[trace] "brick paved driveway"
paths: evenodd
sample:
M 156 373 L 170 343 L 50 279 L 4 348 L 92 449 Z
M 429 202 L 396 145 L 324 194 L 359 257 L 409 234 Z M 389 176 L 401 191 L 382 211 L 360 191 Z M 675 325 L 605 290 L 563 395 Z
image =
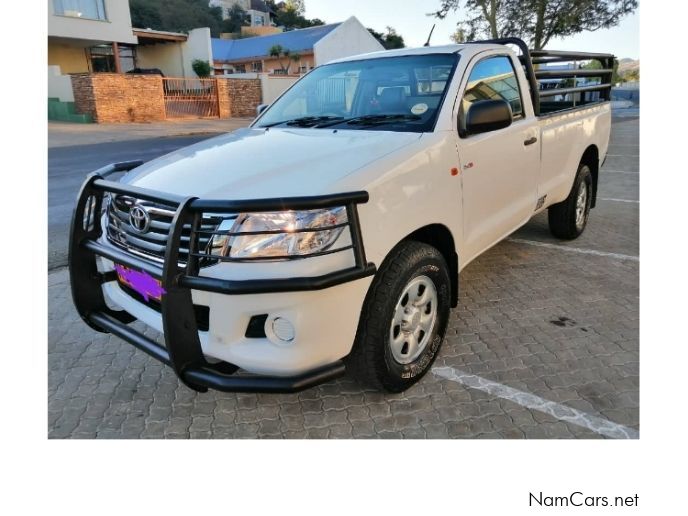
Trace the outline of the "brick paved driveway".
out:
M 49 276 L 49 436 L 53 438 L 238 438 L 242 437 L 293 438 L 359 437 L 404 438 L 572 438 L 637 437 L 639 428 L 638 258 L 638 119 L 626 118 L 614 122 L 612 146 L 600 180 L 599 207 L 593 211 L 586 233 L 579 240 L 562 244 L 549 236 L 545 215 L 539 217 L 471 264 L 460 275 L 460 306 L 453 312 L 445 344 L 432 372 L 404 394 L 390 395 L 362 390 L 347 378 L 294 395 L 196 393 L 181 385 L 171 370 L 114 337 L 93 332 L 80 322 L 71 303 L 66 270 L 56 271 Z

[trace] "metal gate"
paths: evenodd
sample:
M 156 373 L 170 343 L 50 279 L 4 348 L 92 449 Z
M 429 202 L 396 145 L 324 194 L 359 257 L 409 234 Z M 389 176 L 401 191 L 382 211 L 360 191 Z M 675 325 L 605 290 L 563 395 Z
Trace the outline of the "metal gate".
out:
M 219 117 L 219 106 L 217 80 L 213 79 L 163 78 L 164 98 L 167 118 L 188 118 Z

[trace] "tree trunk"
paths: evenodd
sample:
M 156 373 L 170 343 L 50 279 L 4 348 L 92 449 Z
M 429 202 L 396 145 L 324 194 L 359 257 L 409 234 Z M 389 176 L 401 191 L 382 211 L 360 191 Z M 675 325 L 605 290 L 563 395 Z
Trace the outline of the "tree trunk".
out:
M 490 0 L 490 6 L 491 10 L 489 19 L 492 36 L 495 39 L 500 37 L 499 31 L 497 25 L 497 12 L 499 8 L 498 4 L 498 0 Z
M 497 25 L 497 12 L 499 8 L 498 4 L 499 0 L 483 0 L 478 2 L 481 8 L 483 15 L 487 21 L 490 29 L 491 38 L 495 39 L 500 37 L 499 31 Z
M 536 9 L 536 20 L 535 27 L 532 44 L 535 50 L 540 50 L 544 47 L 545 41 L 544 42 L 545 21 L 544 19 L 546 10 L 547 0 L 537 0 Z

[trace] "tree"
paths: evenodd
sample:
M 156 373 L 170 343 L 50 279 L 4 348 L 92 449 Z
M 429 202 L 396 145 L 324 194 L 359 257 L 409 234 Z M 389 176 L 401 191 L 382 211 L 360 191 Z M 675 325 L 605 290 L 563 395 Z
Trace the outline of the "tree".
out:
M 440 9 L 432 14 L 442 20 L 451 12 L 461 10 L 468 16 L 457 24 L 469 40 L 480 38 L 520 37 L 529 41 L 531 47 L 535 49 L 543 49 L 552 38 L 569 36 L 586 31 L 593 31 L 617 25 L 624 16 L 635 11 L 638 5 L 637 0 L 441 0 Z
M 405 43 L 403 37 L 397 33 L 395 29 L 389 26 L 386 27 L 387 32 L 385 36 L 386 45 L 385 48 L 388 49 L 394 49 L 405 48 Z
M 626 72 L 621 78 L 622 82 L 636 82 L 640 81 L 640 70 L 638 69 L 634 69 Z
M 640 62 L 626 58 L 619 61 L 615 61 L 615 76 L 614 83 L 633 81 L 640 81 Z
M 146 1 L 130 0 L 131 18 L 133 28 L 134 27 L 146 29 L 149 28 L 154 29 L 162 26 L 162 20 L 158 7 Z
M 305 12 L 305 2 L 302 0 L 290 0 L 278 2 L 274 0 L 267 0 L 266 3 L 274 14 L 274 20 L 275 25 L 284 27 L 287 30 L 306 28 L 315 26 L 324 25 L 325 21 L 315 18 L 310 20 L 304 16 Z
M 222 9 L 218 7 L 210 7 L 208 0 L 129 0 L 132 22 L 134 26 L 174 32 L 187 32 L 192 29 L 203 27 L 209 27 L 212 35 L 217 37 L 222 30 Z
M 294 62 L 297 67 L 297 74 L 300 70 L 300 64 L 302 57 L 302 56 L 299 52 L 295 52 L 290 54 L 290 59 L 293 63 Z
M 301 15 L 305 15 L 305 0 L 287 0 L 284 2 L 288 9 L 289 8 Z
M 199 59 L 195 59 L 192 63 L 192 69 L 200 79 L 201 78 L 209 77 L 211 73 L 211 67 L 209 61 Z
M 618 59 L 614 59 L 613 72 L 612 79 L 612 83 L 616 84 L 623 81 L 622 77 L 618 74 L 619 63 Z M 595 70 L 604 68 L 601 62 L 596 60 L 592 60 L 580 67 L 583 69 L 591 69 Z
M 268 52 L 270 56 L 278 59 L 280 66 L 280 68 L 283 74 L 288 74 L 290 69 L 289 57 L 291 53 L 289 49 L 286 49 L 279 44 L 271 46 Z M 282 57 L 287 58 L 287 63 L 286 67 L 283 65 Z
M 466 31 L 463 29 L 459 27 L 458 26 L 456 30 L 452 35 L 451 33 L 450 38 L 454 43 L 459 44 L 464 43 L 469 40 L 468 39 L 466 35 Z
M 222 31 L 229 33 L 240 33 L 242 27 L 249 25 L 250 21 L 248 13 L 238 4 L 234 4 L 228 11 L 228 18 L 222 21 Z
M 387 32 L 383 34 L 383 33 L 378 32 L 371 28 L 367 29 L 380 43 L 386 50 L 392 49 L 405 48 L 405 44 L 404 40 L 402 36 L 398 34 L 394 28 L 388 26 L 386 29 Z

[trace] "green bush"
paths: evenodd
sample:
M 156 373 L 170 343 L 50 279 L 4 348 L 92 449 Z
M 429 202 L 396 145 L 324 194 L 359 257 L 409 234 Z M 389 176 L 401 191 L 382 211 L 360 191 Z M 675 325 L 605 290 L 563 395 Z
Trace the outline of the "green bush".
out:
M 198 77 L 202 78 L 210 76 L 211 72 L 211 67 L 208 61 L 197 59 L 192 62 L 192 68 Z

